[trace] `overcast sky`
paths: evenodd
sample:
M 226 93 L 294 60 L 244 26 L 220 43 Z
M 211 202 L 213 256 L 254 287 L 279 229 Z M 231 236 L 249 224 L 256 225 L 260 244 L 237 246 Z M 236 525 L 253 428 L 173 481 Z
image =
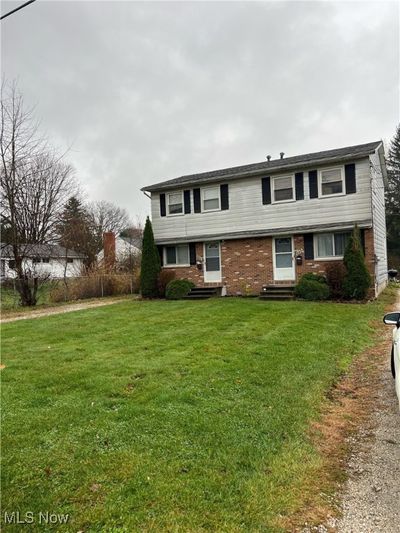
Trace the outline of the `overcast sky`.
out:
M 90 198 L 110 200 L 127 209 L 133 218 L 146 216 L 150 201 L 138 190 L 144 185 L 185 174 L 262 161 L 269 153 L 275 159 L 282 150 L 288 156 L 377 140 L 390 140 L 399 120 L 399 5 L 395 2 L 182 2 L 38 1 L 2 21 L 2 74 L 8 79 L 18 78 L 27 106 L 37 104 L 37 114 L 49 138 L 62 149 L 73 145 L 68 157 Z M 22 4 L 18 2 L 2 2 L 2 13 Z

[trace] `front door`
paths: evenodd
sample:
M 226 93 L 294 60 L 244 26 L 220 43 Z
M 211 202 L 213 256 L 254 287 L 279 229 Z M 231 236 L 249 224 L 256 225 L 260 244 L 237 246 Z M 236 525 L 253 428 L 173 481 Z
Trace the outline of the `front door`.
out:
M 204 283 L 217 282 L 221 282 L 221 272 L 220 249 L 220 242 L 209 242 L 204 244 Z
M 276 237 L 274 240 L 274 281 L 291 281 L 295 280 L 295 269 L 293 253 L 293 242 L 292 237 Z

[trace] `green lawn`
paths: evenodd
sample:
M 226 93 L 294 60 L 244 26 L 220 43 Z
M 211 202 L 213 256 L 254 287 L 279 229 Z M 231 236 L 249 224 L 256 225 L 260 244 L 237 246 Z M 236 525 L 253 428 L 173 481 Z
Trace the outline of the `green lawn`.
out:
M 188 532 L 279 531 L 279 517 L 298 510 L 322 462 L 306 435 L 309 421 L 316 417 L 325 393 L 355 354 L 371 342 L 370 319 L 381 318 L 383 302 L 368 305 L 292 302 L 263 302 L 252 299 L 217 299 L 197 302 L 128 302 L 102 308 L 3 325 L 2 354 L 5 367 L 2 371 L 3 423 L 2 512 L 41 512 L 69 513 L 67 526 L 7 525 L 6 531 L 136 532 L 155 531 Z

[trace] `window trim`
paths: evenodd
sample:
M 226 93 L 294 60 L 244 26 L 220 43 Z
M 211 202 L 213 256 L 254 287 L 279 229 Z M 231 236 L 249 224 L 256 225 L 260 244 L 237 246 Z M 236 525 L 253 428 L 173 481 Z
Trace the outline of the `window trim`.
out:
M 212 212 L 221 211 L 221 194 L 220 185 L 205 187 L 201 188 L 201 203 L 202 213 L 205 212 Z M 217 208 L 209 209 L 205 209 L 204 204 L 205 199 L 204 197 L 204 193 L 206 190 L 210 190 L 212 189 L 217 189 L 218 191 L 218 197 L 219 207 Z
M 172 217 L 177 216 L 181 216 L 185 214 L 184 211 L 184 196 L 183 191 L 171 191 L 166 193 L 166 216 L 170 216 Z M 170 213 L 169 210 L 170 204 L 169 199 L 171 195 L 179 195 L 180 193 L 181 197 L 182 213 Z
M 190 251 L 189 244 L 188 244 L 182 243 L 184 244 L 172 244 L 164 245 L 163 248 L 163 268 L 173 268 L 190 267 Z M 167 261 L 167 255 L 166 248 L 169 247 L 174 247 L 175 249 L 175 254 L 177 259 L 177 257 L 176 248 L 179 246 L 185 246 L 187 247 L 188 257 L 189 262 L 184 264 L 168 264 Z
M 318 198 L 328 198 L 332 197 L 343 196 L 346 194 L 345 189 L 345 184 L 344 169 L 343 165 L 341 166 L 330 167 L 319 169 L 318 170 Z M 342 185 L 342 192 L 338 193 L 328 194 L 323 195 L 322 192 L 322 172 L 328 171 L 332 171 L 333 170 L 340 170 L 341 179 Z
M 331 235 L 333 242 L 333 249 L 335 252 L 335 242 L 334 235 L 339 234 L 351 234 L 351 230 L 348 231 L 340 231 L 328 232 L 314 233 L 313 239 L 314 251 L 314 259 L 321 261 L 334 261 L 343 260 L 344 255 L 324 256 L 319 256 L 318 243 L 318 235 Z
M 271 203 L 274 204 L 278 204 L 294 202 L 296 201 L 295 182 L 295 174 L 281 174 L 283 175 L 272 176 L 271 179 Z M 291 199 L 281 200 L 275 200 L 275 189 L 274 185 L 276 179 L 280 179 L 283 178 L 291 178 L 292 188 L 292 197 Z

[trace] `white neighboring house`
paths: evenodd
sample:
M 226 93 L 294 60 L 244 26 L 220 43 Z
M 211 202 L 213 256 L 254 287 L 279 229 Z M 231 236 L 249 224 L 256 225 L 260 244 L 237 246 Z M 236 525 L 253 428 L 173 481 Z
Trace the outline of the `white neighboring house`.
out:
M 113 249 L 115 250 L 114 254 L 116 263 L 120 263 L 128 259 L 133 256 L 136 256 L 140 254 L 140 240 L 137 238 L 133 238 L 118 236 L 114 236 L 114 234 L 110 232 L 104 234 L 103 238 L 104 242 L 108 241 L 108 250 Z M 104 262 L 104 247 L 97 255 L 97 259 L 100 264 Z
M 24 271 L 29 271 L 40 276 L 48 275 L 54 279 L 66 277 L 76 277 L 81 275 L 84 264 L 85 255 L 81 253 L 58 245 L 44 244 L 27 244 L 23 254 L 25 257 L 23 264 Z M 17 274 L 14 269 L 15 261 L 11 245 L 1 244 L 0 271 L 0 276 L 2 280 L 16 278 Z

